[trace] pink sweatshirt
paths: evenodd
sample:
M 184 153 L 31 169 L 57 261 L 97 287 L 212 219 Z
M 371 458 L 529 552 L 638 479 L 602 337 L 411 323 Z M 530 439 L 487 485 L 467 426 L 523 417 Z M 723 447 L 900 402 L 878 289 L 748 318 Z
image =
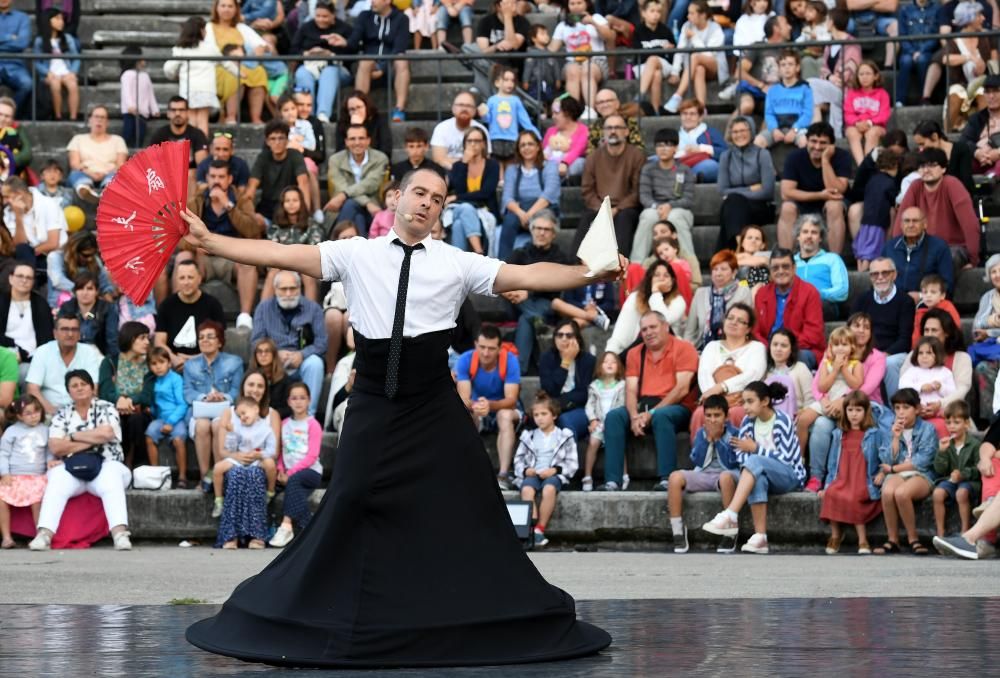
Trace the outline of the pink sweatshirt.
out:
M 852 126 L 863 120 L 869 120 L 874 125 L 885 128 L 892 112 L 892 108 L 889 96 L 886 90 L 882 88 L 876 88 L 868 90 L 847 88 L 843 110 L 844 121 L 847 126 Z
M 866 360 L 862 361 L 863 381 L 859 390 L 867 395 L 872 402 L 883 403 L 880 388 L 886 369 L 886 355 L 877 349 L 873 349 Z M 818 369 L 812 381 L 812 392 L 816 401 L 820 401 L 825 395 L 818 389 L 819 377 Z
M 144 71 L 137 71 L 133 68 L 123 72 L 120 79 L 121 91 L 121 97 L 120 104 L 122 113 L 126 113 L 132 108 L 136 108 L 136 115 L 144 117 L 151 117 L 159 113 L 159 109 L 152 82 L 148 73 Z M 138 76 L 138 90 L 136 83 Z
M 570 165 L 577 159 L 584 156 L 587 148 L 589 133 L 588 127 L 582 123 L 578 123 L 576 128 L 573 133 L 571 139 L 570 146 L 560 161 Z M 557 127 L 553 124 L 546 132 L 544 136 L 542 145 L 543 149 L 547 149 L 549 144 L 550 139 L 558 133 Z M 547 152 L 546 159 L 550 159 Z
M 388 234 L 392 227 L 394 222 L 394 212 L 390 210 L 386 209 L 377 213 L 373 219 L 369 229 L 368 238 L 371 239 L 384 236 Z

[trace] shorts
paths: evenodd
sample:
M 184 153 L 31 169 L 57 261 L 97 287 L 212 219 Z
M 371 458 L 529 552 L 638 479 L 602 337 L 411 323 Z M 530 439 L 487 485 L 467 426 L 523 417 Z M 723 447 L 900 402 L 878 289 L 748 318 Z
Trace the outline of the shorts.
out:
M 609 70 L 607 59 L 601 56 L 596 57 L 586 58 L 582 61 L 578 61 L 574 58 L 568 61 L 563 71 L 563 80 L 566 81 L 566 66 L 573 65 L 581 66 L 586 74 L 588 70 L 596 68 L 601 72 L 601 80 L 605 80 L 608 78 Z
M 492 153 L 491 154 L 494 159 L 499 160 L 508 160 L 514 157 L 515 149 L 515 142 L 504 140 L 491 140 Z
M 872 261 L 880 256 L 886 240 L 886 230 L 878 226 L 868 225 L 861 225 L 857 236 L 854 240 L 852 246 L 856 260 Z
M 890 13 L 880 13 L 873 11 L 867 10 L 865 11 L 853 12 L 848 25 L 847 32 L 852 35 L 856 35 L 857 27 L 857 23 L 862 22 L 875 22 L 876 35 L 888 36 L 888 30 L 891 25 L 897 21 L 895 16 Z
M 658 60 L 661 70 L 665 77 L 669 75 L 671 67 L 670 62 L 665 58 L 661 56 L 653 56 L 650 57 Z M 640 79 L 642 71 L 645 65 L 645 61 L 644 63 L 633 67 L 634 75 L 635 79 Z
M 533 489 L 537 492 L 541 492 L 544 486 L 554 486 L 557 493 L 561 491 L 562 482 L 557 474 L 544 480 L 543 480 L 536 476 L 528 476 L 524 477 L 521 486 L 522 489 L 529 487 Z
M 497 419 L 497 411 L 493 411 L 484 416 L 479 419 L 478 430 L 480 433 L 489 432 L 495 432 L 498 430 Z M 516 411 L 518 415 L 518 418 L 516 423 L 520 421 L 523 415 L 519 408 Z
M 207 256 L 204 258 L 205 266 L 205 281 L 216 279 L 228 282 L 232 280 L 235 268 L 235 264 L 231 260 L 218 256 Z
M 951 505 L 956 504 L 956 497 L 958 489 L 964 489 L 968 492 L 970 502 L 974 504 L 977 500 L 978 494 L 969 481 L 961 481 L 957 484 L 949 480 L 942 480 L 937 483 L 937 488 L 943 489 L 947 494 L 947 499 L 946 504 Z
M 719 487 L 719 481 L 723 472 L 688 470 L 680 470 L 685 480 L 685 493 L 696 493 L 717 491 Z
M 159 444 L 165 437 L 169 436 L 171 440 L 184 439 L 187 437 L 187 430 L 185 422 L 182 420 L 173 425 L 172 431 L 168 434 L 162 433 L 161 428 L 167 423 L 160 419 L 155 419 L 146 427 L 145 436 L 151 439 L 155 444 Z

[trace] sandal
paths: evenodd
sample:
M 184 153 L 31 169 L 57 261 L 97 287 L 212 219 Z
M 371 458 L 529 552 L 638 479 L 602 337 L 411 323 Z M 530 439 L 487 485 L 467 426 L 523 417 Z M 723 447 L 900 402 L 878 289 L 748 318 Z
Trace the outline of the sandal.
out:
M 0 545 L 0 549 L 12 549 L 16 548 L 16 542 L 12 539 L 4 539 Z
M 834 555 L 838 553 L 843 539 L 842 537 L 837 537 L 831 536 L 828 540 L 825 551 L 827 555 Z
M 858 544 L 858 549 L 857 551 L 858 555 L 872 555 L 872 550 L 870 546 L 867 542 L 862 542 Z
M 237 540 L 231 540 L 224 543 L 222 547 L 225 550 L 238 550 L 238 545 Z
M 185 490 L 189 489 L 188 481 L 184 478 L 179 478 L 176 484 L 176 489 Z
M 880 547 L 874 549 L 873 553 L 877 555 L 886 555 L 899 554 L 902 550 L 897 542 L 887 541 Z
M 909 546 L 912 555 L 925 556 L 929 554 L 929 549 L 925 546 L 918 540 L 910 543 Z
M 248 548 L 252 550 L 260 550 L 265 549 L 265 544 L 262 540 L 258 539 L 253 539 L 248 543 Z

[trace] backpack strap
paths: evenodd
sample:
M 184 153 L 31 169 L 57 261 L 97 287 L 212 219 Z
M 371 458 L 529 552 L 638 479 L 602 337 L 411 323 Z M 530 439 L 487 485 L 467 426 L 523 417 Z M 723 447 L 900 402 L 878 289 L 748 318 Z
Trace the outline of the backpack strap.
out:
M 506 348 L 501 348 L 498 364 L 499 375 L 502 383 L 505 383 L 509 353 Z
M 474 381 L 476 374 L 478 370 L 478 352 L 473 350 L 471 358 L 469 371 L 470 377 L 470 382 Z
M 641 347 L 640 354 L 640 363 L 639 380 L 637 390 L 637 399 L 641 397 L 641 393 L 642 383 L 644 375 L 645 361 L 647 350 L 645 343 L 643 343 Z

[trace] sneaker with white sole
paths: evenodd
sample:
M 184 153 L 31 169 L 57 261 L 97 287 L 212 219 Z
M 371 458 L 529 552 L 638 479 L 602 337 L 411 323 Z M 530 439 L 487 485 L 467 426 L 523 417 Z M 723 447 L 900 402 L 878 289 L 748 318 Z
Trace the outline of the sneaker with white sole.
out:
M 765 534 L 756 533 L 741 547 L 741 551 L 749 553 L 760 554 L 769 554 L 768 542 Z
M 540 547 L 546 546 L 549 542 L 543 531 L 539 528 L 535 527 L 533 531 L 534 537 L 534 545 Z
M 734 81 L 719 92 L 718 97 L 720 100 L 727 101 L 731 100 L 735 94 L 739 83 L 738 81 Z
M 717 514 L 713 519 L 702 526 L 703 530 L 719 536 L 728 536 L 735 537 L 738 533 L 739 528 L 738 523 L 730 518 L 725 510 Z
M 720 541 L 716 549 L 716 553 L 727 554 L 731 554 L 736 551 L 738 544 L 738 536 L 724 536 Z
M 236 320 L 236 328 L 245 328 L 252 331 L 253 327 L 253 319 L 251 315 L 242 311 L 238 316 Z
M 653 491 L 660 491 L 667 492 L 669 485 L 668 478 L 663 478 L 657 482 L 653 487 Z
M 607 330 L 611 324 L 611 320 L 602 309 L 598 308 L 596 310 L 597 315 L 593 321 L 593 324 L 603 330 Z
M 954 536 L 942 537 L 935 536 L 933 539 L 933 544 L 937 551 L 943 555 L 948 556 L 955 556 L 966 559 L 973 560 L 978 560 L 979 557 L 976 545 L 969 543 L 965 538 L 960 535 L 952 535 Z
M 672 114 L 676 114 L 682 101 L 681 97 L 674 93 L 667 102 L 667 103 L 663 105 L 663 109 L 668 113 Z
M 276 531 L 272 539 L 268 542 L 271 547 L 282 548 L 288 544 L 293 539 L 294 535 L 293 531 L 285 527 L 281 526 Z
M 50 550 L 51 546 L 52 535 L 46 531 L 39 530 L 37 534 L 28 545 L 28 548 L 33 551 L 41 551 Z
M 597 487 L 598 491 L 607 492 L 616 492 L 621 490 L 619 484 L 613 481 L 608 481 L 603 485 L 598 488 Z
M 132 544 L 130 538 L 130 534 L 127 530 L 123 530 L 113 535 L 113 539 L 114 549 L 117 551 L 130 551 L 132 548 Z
M 587 105 L 581 115 L 581 119 L 590 121 L 598 119 L 598 115 L 595 110 L 588 106 Z
M 683 527 L 680 533 L 675 533 L 673 536 L 673 549 L 674 553 L 681 554 L 687 553 L 689 550 L 689 546 L 687 528 Z
M 591 476 L 587 476 L 582 479 L 582 491 L 589 492 L 593 491 L 594 487 L 593 480 Z
M 630 484 L 630 478 L 628 474 L 624 474 L 622 480 L 621 487 L 621 491 L 627 491 Z

